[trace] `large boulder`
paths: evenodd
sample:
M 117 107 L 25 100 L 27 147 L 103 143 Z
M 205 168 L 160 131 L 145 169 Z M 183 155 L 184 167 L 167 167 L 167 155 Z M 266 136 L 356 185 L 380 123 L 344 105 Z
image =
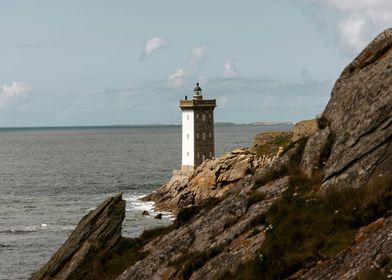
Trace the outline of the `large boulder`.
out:
M 390 174 L 392 170 L 392 88 L 392 29 L 388 29 L 379 35 L 343 72 L 334 87 L 331 98 L 322 116 L 323 121 L 328 123 L 331 131 L 335 136 L 335 141 L 325 169 L 325 180 L 324 187 L 337 184 L 344 185 L 359 186 L 364 184 L 374 177 Z
M 93 271 L 95 267 L 101 265 L 96 261 L 110 255 L 112 250 L 121 240 L 121 236 L 122 222 L 125 216 L 125 202 L 122 198 L 122 193 L 110 198 L 100 204 L 96 209 L 92 211 L 83 218 L 67 240 L 50 259 L 37 273 L 33 274 L 30 280 L 45 280 L 54 279 L 58 280 L 75 279 L 93 279 L 94 275 Z

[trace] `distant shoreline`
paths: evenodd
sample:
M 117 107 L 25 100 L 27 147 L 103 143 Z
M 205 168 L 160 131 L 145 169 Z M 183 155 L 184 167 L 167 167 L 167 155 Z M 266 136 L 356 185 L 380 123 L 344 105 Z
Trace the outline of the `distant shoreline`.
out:
M 140 128 L 147 127 L 145 128 L 152 127 L 181 127 L 181 124 L 134 124 L 130 125 L 102 125 L 80 126 L 42 126 L 20 127 L 0 127 L 0 131 L 15 130 L 44 130 L 65 129 L 63 130 L 72 129 L 93 129 L 116 128 Z M 217 122 L 214 126 L 265 126 L 294 125 L 294 122 L 260 122 L 244 123 L 222 122 Z

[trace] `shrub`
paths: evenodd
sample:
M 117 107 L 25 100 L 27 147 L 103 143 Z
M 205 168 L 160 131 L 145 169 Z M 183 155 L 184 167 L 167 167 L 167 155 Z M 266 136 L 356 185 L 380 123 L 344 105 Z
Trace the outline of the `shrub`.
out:
M 392 176 L 374 179 L 364 186 L 356 189 L 338 186 L 329 189 L 322 193 L 316 192 L 321 184 L 320 176 L 308 179 L 300 174 L 291 174 L 289 186 L 287 190 L 280 199 L 275 202 L 267 212 L 266 219 L 269 229 L 266 233 L 266 238 L 254 259 L 241 265 L 234 271 L 227 271 L 222 279 L 282 279 L 288 277 L 300 269 L 311 266 L 320 259 L 325 259 L 347 247 L 353 240 L 358 229 L 383 216 L 387 215 L 392 207 Z M 377 277 L 381 271 L 363 271 L 357 279 L 367 279 L 369 275 Z M 247 278 L 242 277 L 247 274 Z
M 184 279 L 182 280 L 190 279 L 192 273 L 203 266 L 205 262 L 222 252 L 223 248 L 218 246 L 204 251 L 198 252 L 191 252 L 182 256 L 174 262 L 168 265 L 174 265 L 179 271 L 176 276 L 176 279 Z

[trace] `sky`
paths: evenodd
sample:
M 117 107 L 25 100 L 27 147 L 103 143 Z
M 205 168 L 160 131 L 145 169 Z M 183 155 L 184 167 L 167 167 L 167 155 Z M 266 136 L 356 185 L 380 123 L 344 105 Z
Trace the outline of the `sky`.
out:
M 205 99 L 217 99 L 214 121 L 244 123 L 262 121 L 297 121 L 315 117 L 322 112 L 329 99 L 334 83 L 342 71 L 376 35 L 392 25 L 392 0 L 201 0 L 197 1 L 179 0 L 154 1 L 118 0 L 69 0 L 65 1 L 41 0 L 0 0 L 0 127 L 49 126 L 122 125 L 159 123 L 164 124 L 181 124 L 179 100 L 192 95 L 195 84 L 199 80 Z

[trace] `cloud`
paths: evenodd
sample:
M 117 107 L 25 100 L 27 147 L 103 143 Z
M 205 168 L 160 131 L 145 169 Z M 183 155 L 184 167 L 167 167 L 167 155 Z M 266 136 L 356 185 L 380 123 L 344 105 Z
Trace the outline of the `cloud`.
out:
M 143 50 L 143 54 L 146 56 L 150 56 L 150 55 L 168 44 L 168 42 L 165 38 L 159 37 L 151 37 L 153 38 L 149 38 L 145 43 L 144 49 Z
M 200 62 L 204 60 L 206 56 L 206 48 L 205 46 L 202 46 L 198 47 L 192 47 L 192 51 L 191 58 L 190 62 L 192 66 L 198 66 Z
M 303 2 L 315 4 L 323 8 L 327 8 L 332 11 L 338 12 L 339 17 L 334 17 L 335 22 L 332 23 L 335 29 L 337 42 L 342 50 L 352 55 L 358 54 L 366 45 L 369 42 L 379 33 L 392 25 L 392 0 L 303 0 Z M 323 18 L 322 20 L 332 20 Z
M 8 85 L 4 84 L 4 85 L 0 87 L 0 107 L 2 107 L 8 103 L 9 102 L 19 97 L 24 97 L 26 93 L 30 91 L 31 87 L 22 82 L 18 81 L 14 81 L 11 85 Z
M 173 74 L 169 76 L 168 80 L 169 86 L 175 89 L 178 89 L 184 86 L 186 76 L 186 72 L 184 69 L 180 68 Z
M 367 23 L 365 18 L 359 15 L 353 15 L 341 21 L 338 26 L 339 28 L 339 43 L 341 47 L 350 52 L 355 54 L 360 52 L 366 45 L 368 40 L 366 38 L 366 29 Z
M 238 76 L 238 74 L 234 65 L 231 59 L 229 58 L 224 65 L 223 77 L 226 78 L 233 78 Z

